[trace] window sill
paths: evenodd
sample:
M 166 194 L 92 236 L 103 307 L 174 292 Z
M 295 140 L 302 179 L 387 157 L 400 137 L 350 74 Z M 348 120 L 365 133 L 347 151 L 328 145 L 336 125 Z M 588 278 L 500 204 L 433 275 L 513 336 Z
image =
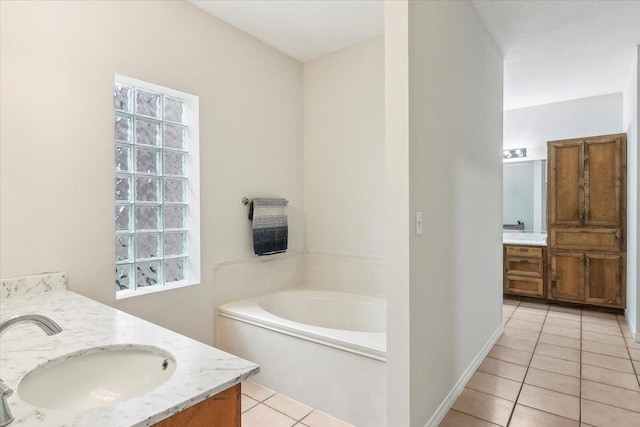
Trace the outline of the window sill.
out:
M 186 282 L 182 283 L 181 282 L 168 285 L 158 285 L 146 287 L 137 288 L 136 290 L 124 290 L 116 292 L 116 300 L 120 300 L 155 293 L 176 289 L 199 285 L 201 283 L 192 283 Z

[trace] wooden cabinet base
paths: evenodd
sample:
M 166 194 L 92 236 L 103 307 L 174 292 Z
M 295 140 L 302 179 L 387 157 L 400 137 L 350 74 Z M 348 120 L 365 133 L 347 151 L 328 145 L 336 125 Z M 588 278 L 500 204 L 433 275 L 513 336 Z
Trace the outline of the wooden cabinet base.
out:
M 174 415 L 153 425 L 155 427 L 240 427 L 241 423 L 241 393 L 240 384 L 236 385 Z

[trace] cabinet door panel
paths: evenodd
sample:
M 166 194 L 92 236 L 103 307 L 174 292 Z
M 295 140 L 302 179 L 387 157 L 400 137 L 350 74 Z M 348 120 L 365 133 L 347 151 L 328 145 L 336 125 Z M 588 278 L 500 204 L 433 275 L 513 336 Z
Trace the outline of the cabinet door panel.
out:
M 622 264 L 620 255 L 596 254 L 586 254 L 585 301 L 598 304 L 616 305 L 620 306 L 622 301 L 622 275 L 621 268 Z
M 619 229 L 591 228 L 575 228 L 552 228 L 550 234 L 550 245 L 555 249 L 571 250 L 582 251 L 587 250 L 617 252 L 621 250 L 621 233 Z
M 621 139 L 610 139 L 589 141 L 585 141 L 585 162 L 586 166 L 584 171 L 585 191 L 585 225 L 593 225 L 620 226 L 621 210 L 622 175 L 621 166 Z
M 581 225 L 584 219 L 583 162 L 583 144 L 581 140 L 574 142 L 549 144 L 550 175 L 549 186 L 549 225 Z
M 585 258 L 585 254 L 575 253 L 553 253 L 551 257 L 551 267 L 550 271 L 551 279 L 551 284 L 548 298 L 553 299 L 575 301 L 584 301 Z
M 505 264 L 506 275 L 529 276 L 542 278 L 543 272 L 543 259 L 533 259 L 521 258 L 507 257 Z
M 529 277 L 525 277 L 505 276 L 504 291 L 511 294 L 533 296 L 540 297 L 544 296 L 544 291 L 543 280 Z

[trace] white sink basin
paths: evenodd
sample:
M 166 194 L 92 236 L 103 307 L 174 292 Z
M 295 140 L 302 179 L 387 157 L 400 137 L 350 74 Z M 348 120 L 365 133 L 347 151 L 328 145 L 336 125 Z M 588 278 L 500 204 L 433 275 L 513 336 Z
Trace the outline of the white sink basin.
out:
M 176 365 L 174 357 L 169 353 L 157 347 L 137 345 L 116 345 L 86 349 L 65 355 L 37 367 L 28 373 L 18 385 L 18 394 L 22 400 L 29 404 L 43 408 L 61 410 L 79 410 L 107 406 L 141 395 L 165 383 L 175 373 Z

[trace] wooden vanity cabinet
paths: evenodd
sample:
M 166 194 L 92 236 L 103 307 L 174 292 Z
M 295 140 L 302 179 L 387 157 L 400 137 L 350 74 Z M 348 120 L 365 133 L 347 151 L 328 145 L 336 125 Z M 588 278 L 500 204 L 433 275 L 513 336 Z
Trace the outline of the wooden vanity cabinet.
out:
M 522 295 L 536 297 L 545 297 L 545 266 L 546 250 L 544 247 L 532 246 L 510 245 L 503 245 L 503 263 L 504 267 L 503 282 L 503 290 L 505 294 Z
M 241 385 L 238 384 L 180 412 L 153 425 L 155 427 L 240 427 L 241 423 Z
M 548 283 L 547 298 L 554 300 L 619 308 L 625 308 L 625 286 L 626 180 L 626 134 L 603 136 L 548 142 L 548 234 L 549 238 Z

